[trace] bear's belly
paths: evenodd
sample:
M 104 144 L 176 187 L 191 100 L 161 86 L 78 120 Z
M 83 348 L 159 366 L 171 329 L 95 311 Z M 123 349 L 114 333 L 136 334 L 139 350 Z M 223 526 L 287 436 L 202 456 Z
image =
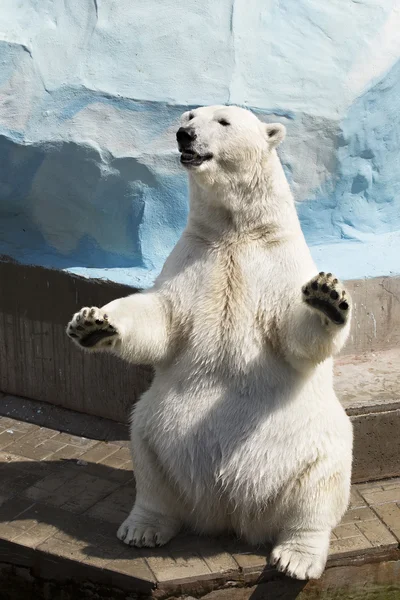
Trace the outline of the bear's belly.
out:
M 264 365 L 263 372 L 255 369 L 247 387 L 233 377 L 231 381 L 222 375 L 201 373 L 197 385 L 195 376 L 185 377 L 185 372 L 175 373 L 171 370 L 156 378 L 151 389 L 147 392 L 135 410 L 133 430 L 144 436 L 163 466 L 184 494 L 197 504 L 210 497 L 219 497 L 223 494 L 231 501 L 248 504 L 250 500 L 256 504 L 265 503 L 266 499 L 276 494 L 286 482 L 315 460 L 321 446 L 321 435 L 328 412 L 326 391 L 322 394 L 324 402 L 319 403 L 315 395 L 314 386 L 303 382 L 290 370 L 278 379 L 266 374 Z M 312 403 L 312 415 L 310 411 L 310 399 Z

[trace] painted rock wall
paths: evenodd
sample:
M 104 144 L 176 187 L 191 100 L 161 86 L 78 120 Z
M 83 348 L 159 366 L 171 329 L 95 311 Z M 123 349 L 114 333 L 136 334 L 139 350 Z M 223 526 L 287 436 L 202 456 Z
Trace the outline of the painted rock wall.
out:
M 213 103 L 233 103 L 251 107 L 265 120 L 281 120 L 289 130 L 280 154 L 295 195 L 303 229 L 319 267 L 347 278 L 399 273 L 400 225 L 400 6 L 397 0 L 295 0 L 84 0 L 2 0 L 0 12 L 0 253 L 25 263 L 60 268 L 91 277 L 104 278 L 145 287 L 150 285 L 185 224 L 187 212 L 186 178 L 179 165 L 174 138 L 178 116 L 189 107 Z

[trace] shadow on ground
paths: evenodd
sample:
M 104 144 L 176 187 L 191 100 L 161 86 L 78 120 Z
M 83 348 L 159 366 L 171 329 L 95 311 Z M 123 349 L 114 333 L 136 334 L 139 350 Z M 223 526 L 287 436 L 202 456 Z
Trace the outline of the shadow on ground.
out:
M 123 555 L 124 559 L 147 558 L 164 558 L 178 562 L 188 561 L 199 555 L 209 564 L 225 551 L 237 556 L 256 553 L 258 560 L 255 571 L 263 570 L 257 586 L 245 600 L 262 600 L 266 597 L 264 580 L 278 579 L 268 583 L 268 598 L 287 600 L 295 599 L 304 586 L 304 582 L 297 582 L 280 576 L 267 566 L 268 548 L 255 549 L 240 541 L 229 537 L 209 538 L 183 533 L 161 549 L 139 549 L 127 547 L 116 538 L 116 530 L 131 509 L 135 495 L 135 486 L 132 472 L 94 463 L 83 463 L 79 460 L 25 461 L 21 458 L 20 462 L 5 462 L 0 465 L 0 495 L 4 500 L 0 507 L 0 523 L 9 524 L 13 535 L 9 541 L 17 545 L 30 543 L 39 550 L 57 553 L 57 542 L 64 557 L 66 547 L 71 547 L 71 559 L 102 566 L 110 562 L 107 568 L 112 568 L 112 561 Z M 49 539 L 53 544 L 50 550 L 45 546 Z M 232 589 L 232 597 L 228 600 L 235 600 L 236 591 Z M 272 588 L 276 589 L 276 595 L 269 595 Z M 283 591 L 282 578 L 286 582 Z

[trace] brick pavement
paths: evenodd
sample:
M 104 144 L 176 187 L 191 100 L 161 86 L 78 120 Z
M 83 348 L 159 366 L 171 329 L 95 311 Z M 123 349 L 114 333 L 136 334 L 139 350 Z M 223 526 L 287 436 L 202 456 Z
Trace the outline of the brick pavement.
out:
M 273 576 L 274 571 L 267 566 L 267 549 L 254 550 L 231 538 L 206 539 L 191 535 L 182 535 L 162 549 L 129 549 L 117 540 L 115 534 L 117 526 L 129 512 L 134 498 L 134 483 L 130 456 L 126 441 L 104 442 L 74 435 L 7 417 L 0 417 L 0 562 L 32 568 L 41 577 L 66 579 L 79 578 L 154 595 L 161 598 L 163 594 L 193 593 L 234 584 L 250 584 Z M 342 522 L 332 535 L 329 565 L 336 566 L 354 561 L 365 562 L 397 556 L 400 538 L 400 478 L 353 486 L 350 507 Z

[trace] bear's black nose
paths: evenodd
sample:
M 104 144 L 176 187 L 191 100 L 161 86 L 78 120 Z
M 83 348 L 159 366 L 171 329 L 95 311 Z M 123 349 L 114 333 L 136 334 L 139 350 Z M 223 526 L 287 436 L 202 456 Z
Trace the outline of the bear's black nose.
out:
M 186 129 L 182 127 L 177 131 L 176 137 L 178 142 L 181 147 L 186 147 L 190 146 L 192 142 L 196 139 L 196 135 L 193 130 L 194 129 Z

